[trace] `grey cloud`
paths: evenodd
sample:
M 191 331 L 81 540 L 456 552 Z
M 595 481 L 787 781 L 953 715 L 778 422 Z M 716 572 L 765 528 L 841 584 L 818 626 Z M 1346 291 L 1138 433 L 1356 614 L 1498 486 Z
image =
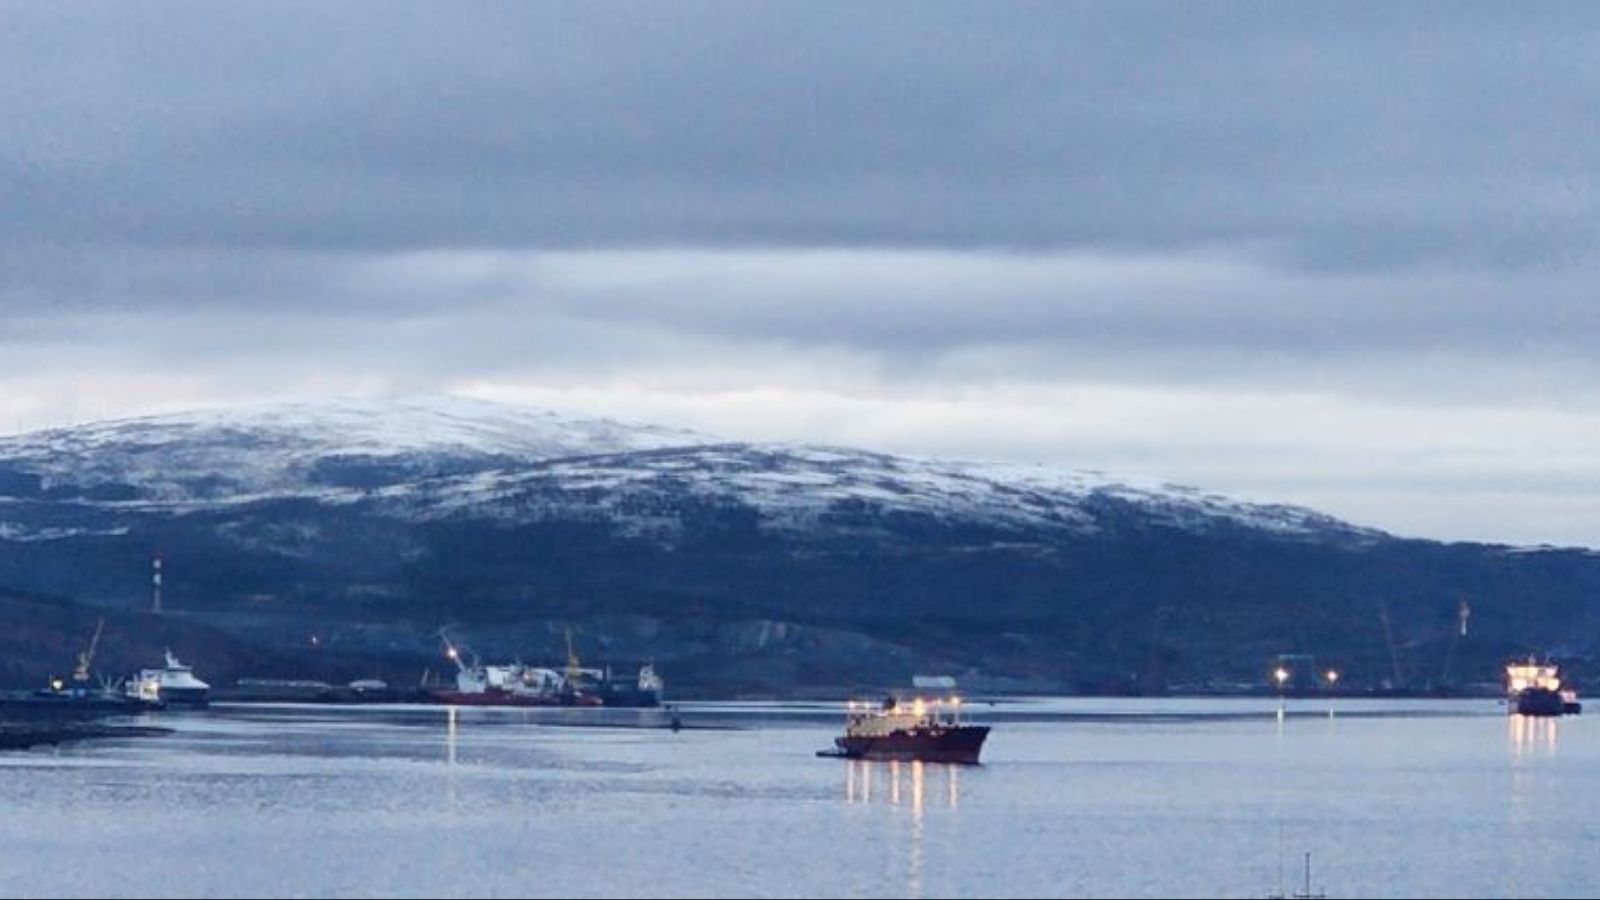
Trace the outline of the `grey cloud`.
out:
M 10 199 L 0 230 L 10 241 L 390 249 L 530 246 L 580 248 L 678 244 L 1187 248 L 1222 243 L 1277 243 L 1292 263 L 1343 268 L 1467 260 L 1487 265 L 1544 264 L 1589 254 L 1598 121 L 1590 112 L 1600 70 L 1599 15 L 1583 4 L 1504 11 L 1492 5 L 1294 4 L 727 4 L 343 4 L 11 6 L 0 40 L 0 73 L 13 88 L 1 96 L 0 160 Z
M 95 302 L 74 306 L 24 302 L 0 313 L 0 344 L 71 340 L 111 358 L 187 367 L 257 364 L 379 371 L 445 380 L 507 374 L 603 376 L 738 367 L 771 376 L 769 360 L 854 359 L 858 374 L 939 385 L 1074 381 L 1255 385 L 1450 400 L 1541 391 L 1571 397 L 1600 383 L 1600 306 L 1592 301 L 1593 270 L 1522 274 L 1409 272 L 1378 277 L 1283 270 L 1243 256 L 1131 256 L 902 251 L 673 250 L 576 253 L 438 252 L 392 255 L 272 253 L 217 258 L 193 251 L 106 256 L 70 277 Z M 17 296 L 52 296 L 44 284 Z

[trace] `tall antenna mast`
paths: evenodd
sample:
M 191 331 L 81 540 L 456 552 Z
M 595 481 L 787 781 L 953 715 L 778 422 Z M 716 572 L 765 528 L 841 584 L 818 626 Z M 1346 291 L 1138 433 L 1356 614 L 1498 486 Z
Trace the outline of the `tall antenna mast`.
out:
M 158 555 L 152 559 L 152 612 L 159 615 L 163 612 L 162 603 L 162 558 Z

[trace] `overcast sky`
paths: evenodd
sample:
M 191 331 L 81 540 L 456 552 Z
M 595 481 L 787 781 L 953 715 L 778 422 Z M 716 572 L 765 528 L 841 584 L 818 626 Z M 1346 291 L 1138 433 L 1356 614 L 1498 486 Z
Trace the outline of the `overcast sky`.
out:
M 732 438 L 822 441 L 900 452 L 1037 462 L 1176 480 L 1257 500 L 1298 502 L 1407 536 L 1600 546 L 1600 13 L 1593 3 L 816 3 L 66 3 L 0 1 L 0 433 L 189 406 L 324 395 L 452 392 L 697 428 Z

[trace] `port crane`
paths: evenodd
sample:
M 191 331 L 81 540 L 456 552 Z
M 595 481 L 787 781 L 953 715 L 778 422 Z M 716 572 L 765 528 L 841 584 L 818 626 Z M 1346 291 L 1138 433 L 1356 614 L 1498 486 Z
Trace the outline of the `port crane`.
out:
M 566 675 L 569 683 L 574 683 L 581 674 L 581 665 L 574 648 L 572 630 L 569 626 L 565 631 L 565 637 L 567 653 L 567 668 Z
M 575 689 L 589 681 L 609 680 L 609 669 L 603 670 L 592 668 L 583 668 L 574 648 L 572 627 L 565 627 L 565 634 L 567 653 L 567 662 L 564 674 L 568 685 Z
M 81 686 L 89 684 L 93 661 L 95 657 L 104 626 L 104 618 L 98 620 L 97 627 L 87 648 L 78 654 L 78 662 L 71 678 L 75 685 Z
M 1379 611 L 1379 616 L 1383 629 L 1393 674 L 1392 688 L 1400 688 L 1404 686 L 1404 679 L 1401 668 L 1399 653 L 1395 638 L 1387 602 L 1380 600 Z

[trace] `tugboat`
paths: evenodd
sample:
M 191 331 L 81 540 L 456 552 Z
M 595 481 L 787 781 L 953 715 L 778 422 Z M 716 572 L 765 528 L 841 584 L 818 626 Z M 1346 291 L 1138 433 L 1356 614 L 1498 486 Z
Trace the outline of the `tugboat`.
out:
M 129 698 L 146 703 L 173 706 L 203 707 L 209 703 L 209 684 L 195 677 L 191 667 L 182 663 L 169 649 L 165 653 L 165 669 L 144 669 L 126 683 L 125 692 Z
M 962 724 L 960 720 L 960 698 L 927 700 L 919 698 L 904 703 L 891 696 L 879 706 L 869 703 L 850 702 L 847 706 L 845 735 L 835 738 L 835 747 L 817 752 L 820 757 L 893 761 L 914 761 L 978 765 L 983 744 L 990 730 L 989 726 Z
M 661 706 L 665 682 L 650 663 L 640 667 L 636 680 L 614 674 L 608 666 L 604 671 L 604 678 L 599 684 L 599 695 L 604 706 L 611 707 L 655 708 Z
M 1508 713 L 1516 715 L 1549 717 L 1580 714 L 1581 706 L 1575 690 L 1563 684 L 1559 667 L 1552 663 L 1540 663 L 1532 657 L 1527 661 L 1508 664 L 1506 668 L 1507 698 Z

